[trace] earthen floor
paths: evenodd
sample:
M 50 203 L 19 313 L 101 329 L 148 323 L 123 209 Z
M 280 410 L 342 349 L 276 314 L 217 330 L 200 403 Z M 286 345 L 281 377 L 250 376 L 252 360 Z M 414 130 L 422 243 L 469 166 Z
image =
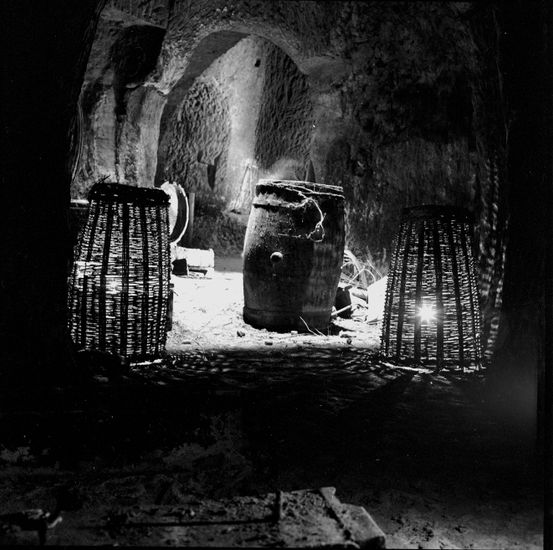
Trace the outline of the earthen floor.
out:
M 494 408 L 482 374 L 430 373 L 394 368 L 377 357 L 375 333 L 344 338 L 340 336 L 255 334 L 240 325 L 239 308 L 233 318 L 220 319 L 195 333 L 176 312 L 176 330 L 170 338 L 167 357 L 155 363 L 134 365 L 129 372 L 113 372 L 99 364 L 97 372 L 72 387 L 2 390 L 2 432 L 0 488 L 1 513 L 32 507 L 53 508 L 56 491 L 71 488 L 79 504 L 65 516 L 90 514 L 99 505 L 173 504 L 185 502 L 191 495 L 218 498 L 334 485 L 341 501 L 364 506 L 385 533 L 390 548 L 540 548 L 542 544 L 541 466 L 534 447 L 533 433 L 502 418 Z M 201 323 L 213 313 L 200 302 L 187 310 L 192 323 Z M 226 330 L 226 339 L 217 337 Z

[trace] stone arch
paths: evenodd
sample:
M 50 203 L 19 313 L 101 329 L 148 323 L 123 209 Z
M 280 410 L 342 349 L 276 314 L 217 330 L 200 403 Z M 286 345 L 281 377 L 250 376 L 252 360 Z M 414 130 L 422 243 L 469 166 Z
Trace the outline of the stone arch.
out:
M 184 72 L 167 96 L 162 111 L 159 124 L 159 133 L 157 155 L 157 163 L 154 182 L 155 185 L 161 185 L 165 177 L 165 158 L 169 144 L 165 137 L 176 111 L 183 101 L 196 80 L 214 61 L 230 49 L 246 36 L 240 33 L 225 31 L 220 31 L 207 36 L 197 45 L 189 59 L 187 66 Z
M 85 144 L 85 158 L 81 163 L 78 185 L 74 185 L 73 195 L 84 196 L 86 186 L 105 175 L 118 181 L 144 186 L 161 184 L 163 169 L 163 137 L 178 105 L 196 78 L 215 60 L 247 36 L 257 36 L 272 43 L 290 57 L 299 70 L 319 89 L 343 71 L 343 64 L 333 52 L 327 33 L 319 33 L 321 28 L 330 28 L 334 18 L 327 13 L 336 11 L 335 7 L 325 7 L 298 2 L 273 2 L 255 6 L 240 1 L 231 7 L 222 7 L 216 2 L 208 0 L 197 6 L 170 3 L 163 6 L 150 2 L 109 0 L 102 13 L 104 34 L 97 34 L 93 50 L 102 61 L 101 48 L 109 50 L 114 41 L 113 31 L 121 32 L 130 27 L 148 28 L 163 38 L 154 69 L 138 83 L 122 81 L 114 71 L 88 63 L 89 80 L 83 88 L 88 95 L 88 100 L 98 112 L 85 114 L 85 124 L 90 129 L 90 118 L 103 119 L 98 127 L 103 158 L 98 157 L 89 143 Z M 320 162 L 311 158 L 316 173 L 323 173 Z M 98 76 L 103 78 L 108 89 L 99 91 Z
M 228 218 L 237 224 L 236 233 L 243 232 L 250 209 L 254 186 L 259 177 L 287 177 L 290 170 L 298 171 L 287 179 L 304 179 L 306 172 L 306 157 L 309 153 L 311 125 L 307 78 L 299 70 L 292 59 L 273 43 L 259 36 L 223 33 L 205 39 L 190 57 L 191 72 L 185 73 L 168 98 L 160 123 L 155 186 L 167 180 L 180 182 L 185 189 L 196 193 L 196 205 L 199 211 L 195 219 L 213 240 L 208 242 L 204 239 L 201 245 L 221 249 L 218 234 L 221 219 L 227 226 Z M 209 117 L 209 107 L 216 102 L 212 92 L 201 101 L 194 100 L 199 88 L 207 86 L 228 98 L 231 127 L 229 132 L 221 127 L 221 121 Z M 206 167 L 214 167 L 218 158 L 216 185 L 207 185 Z M 176 127 L 183 129 L 189 121 L 194 121 L 193 126 L 201 131 L 175 131 Z M 207 142 L 218 147 L 217 153 L 207 151 Z M 207 152 L 204 158 L 197 159 L 196 154 Z M 200 245 L 198 230 L 195 245 Z
M 162 109 L 159 125 L 159 140 L 160 148 L 157 154 L 157 165 L 154 185 L 161 185 L 163 178 L 163 159 L 165 154 L 163 138 L 168 126 L 169 122 L 173 117 L 177 108 L 194 82 L 215 60 L 223 55 L 240 41 L 249 36 L 256 36 L 273 44 L 287 55 L 298 68 L 300 72 L 319 84 L 322 82 L 330 80 L 343 71 L 343 64 L 332 58 L 321 55 L 315 55 L 309 56 L 302 52 L 301 39 L 288 33 L 276 32 L 275 28 L 266 25 L 262 30 L 254 24 L 243 23 L 239 25 L 233 24 L 214 29 L 191 47 L 191 52 L 182 60 L 178 62 L 179 68 L 166 67 L 156 84 L 156 89 L 164 89 L 167 85 L 171 86 L 165 95 L 165 103 Z M 170 64 L 165 60 L 165 66 Z
M 222 177 L 225 173 L 229 142 L 230 122 L 228 99 L 224 91 L 215 80 L 200 77 L 192 85 L 180 104 L 175 117 L 169 124 L 164 142 L 166 157 L 163 163 L 164 168 L 162 176 L 170 181 L 184 184 L 187 190 L 195 193 L 200 196 L 208 194 L 217 196 L 221 193 Z

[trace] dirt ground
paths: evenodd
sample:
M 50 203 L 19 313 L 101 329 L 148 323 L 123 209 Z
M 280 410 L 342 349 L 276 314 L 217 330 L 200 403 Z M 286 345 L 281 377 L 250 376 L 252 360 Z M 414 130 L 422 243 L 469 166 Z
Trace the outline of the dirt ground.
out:
M 242 317 L 243 301 L 242 276 L 242 259 L 238 256 L 216 258 L 216 268 L 213 278 L 195 277 L 171 277 L 174 285 L 173 327 L 168 336 L 166 351 L 178 353 L 183 351 L 219 349 L 249 349 L 253 347 L 272 346 L 276 349 L 293 349 L 304 346 L 347 348 L 351 346 L 366 349 L 375 349 L 379 346 L 380 326 L 376 323 L 363 323 L 365 310 L 359 308 L 353 312 L 352 319 L 334 318 L 329 334 L 322 335 L 314 332 L 296 333 L 281 333 L 256 329 L 245 323 Z
M 173 325 L 165 359 L 147 364 L 136 364 L 127 372 L 114 372 L 100 362 L 92 376 L 79 386 L 63 389 L 0 389 L 3 406 L 0 422 L 3 438 L 0 447 L 0 515 L 36 506 L 51 510 L 60 491 L 70 491 L 77 504 L 64 513 L 66 524 L 92 513 L 97 507 L 185 503 L 193 496 L 220 498 L 333 486 L 341 502 L 364 506 L 387 536 L 387 548 L 511 548 L 538 549 L 542 547 L 542 465 L 531 427 L 504 418 L 486 388 L 485 374 L 429 373 L 392 366 L 377 356 L 380 326 L 364 323 L 362 310 L 351 320 L 339 320 L 331 335 L 281 334 L 251 328 L 242 321 L 241 263 L 239 257 L 217 262 L 213 279 L 176 278 Z M 49 533 L 48 544 L 55 544 L 63 522 Z M 121 546 L 130 542 L 123 537 L 113 541 Z

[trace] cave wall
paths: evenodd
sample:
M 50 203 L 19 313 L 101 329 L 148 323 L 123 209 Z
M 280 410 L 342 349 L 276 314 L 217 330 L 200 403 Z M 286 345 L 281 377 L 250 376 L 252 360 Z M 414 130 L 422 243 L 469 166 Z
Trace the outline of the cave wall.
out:
M 426 204 L 453 204 L 473 210 L 476 183 L 474 169 L 474 154 L 470 152 L 466 139 L 455 140 L 451 143 L 434 142 L 418 137 L 394 144 L 389 144 L 374 148 L 352 150 L 351 144 L 344 139 L 336 140 L 327 157 L 326 180 L 343 186 L 347 205 L 345 218 L 347 238 L 347 246 L 357 257 L 365 259 L 378 277 L 386 274 L 391 256 L 390 246 L 398 226 L 401 209 L 406 206 Z
M 167 180 L 181 183 L 186 191 L 195 193 L 194 231 L 192 241 L 185 244 L 196 248 L 214 249 L 217 254 L 236 253 L 241 249 L 244 231 L 238 224 L 234 224 L 225 214 L 230 198 L 227 182 L 227 170 L 231 125 L 228 91 L 215 80 L 208 69 L 191 87 L 176 112 L 176 117 L 170 125 L 164 138 L 165 142 L 164 174 Z
M 379 274 L 385 274 L 390 257 L 390 249 L 403 207 L 426 203 L 453 204 L 469 208 L 479 217 L 478 209 L 474 203 L 476 155 L 472 138 L 471 120 L 472 110 L 469 82 L 476 69 L 475 45 L 463 19 L 467 5 L 428 3 L 392 3 L 349 4 L 341 13 L 342 21 L 349 21 L 336 27 L 344 53 L 351 66 L 350 72 L 342 78 L 334 102 L 327 95 L 326 100 L 341 116 L 335 116 L 334 132 L 317 131 L 315 139 L 325 154 L 316 171 L 321 182 L 344 185 L 346 200 L 347 245 L 355 254 L 368 261 Z
M 255 131 L 262 99 L 267 53 L 267 42 L 258 37 L 250 36 L 241 39 L 225 53 L 213 61 L 195 81 L 173 113 L 159 141 L 156 182 L 166 180 L 179 182 L 187 191 L 195 192 L 195 212 L 194 235 L 190 245 L 200 248 L 213 248 L 217 254 L 241 253 L 242 246 L 257 173 L 257 163 L 255 157 Z
M 149 175 L 156 166 L 152 162 L 157 152 L 157 147 L 152 148 L 157 139 L 157 125 L 149 117 L 161 107 L 161 98 L 148 93 L 148 89 L 142 85 L 148 75 L 155 67 L 165 31 L 158 27 L 146 24 L 138 25 L 128 25 L 131 20 L 122 18 L 109 19 L 104 12 L 99 25 L 85 75 L 80 97 L 80 149 L 71 190 L 73 198 L 85 198 L 93 183 L 106 177 L 110 181 L 147 185 Z
M 501 72 L 501 87 L 498 91 L 503 109 L 496 115 L 504 124 L 496 156 L 506 159 L 506 166 L 501 166 L 494 178 L 499 180 L 499 208 L 497 224 L 502 224 L 502 266 L 504 270 L 500 310 L 501 316 L 489 380 L 508 415 L 516 416 L 529 429 L 535 429 L 536 404 L 540 400 L 539 413 L 545 410 L 549 422 L 553 421 L 551 344 L 552 318 L 547 316 L 553 308 L 551 249 L 553 230 L 553 159 L 551 145 L 553 122 L 553 54 L 551 38 L 553 11 L 552 3 L 537 1 L 526 4 L 517 0 L 492 12 L 492 23 L 499 32 L 494 35 L 497 41 L 497 59 Z M 552 426 L 540 416 L 537 427 L 542 436 Z M 551 451 L 551 434 L 547 433 L 549 445 Z M 509 212 L 506 219 L 501 210 Z
M 3 28 L 0 51 L 3 80 L 1 88 L 2 116 L 2 163 L 0 175 L 1 203 L 5 206 L 1 217 L 2 231 L 0 273 L 0 332 L 3 342 L 0 352 L 0 380 L 2 384 L 22 383 L 28 386 L 46 382 L 59 383 L 71 374 L 71 349 L 66 327 L 66 289 L 67 263 L 71 250 L 68 222 L 71 132 L 75 120 L 77 100 L 102 3 L 95 0 L 84 0 L 78 4 L 52 0 L 48 2 L 1 2 L 0 12 Z
M 92 45 L 79 98 L 77 123 L 75 140 L 76 154 L 72 168 L 71 198 L 85 198 L 92 183 L 106 176 L 115 178 L 115 94 L 112 88 L 113 72 L 110 68 L 110 52 L 122 28 L 121 22 L 110 22 L 101 17 L 97 26 L 95 38 Z
M 225 209 L 229 209 L 249 211 L 250 203 L 247 199 L 250 194 L 244 192 L 252 187 L 251 174 L 256 172 L 257 166 L 255 155 L 255 130 L 259 116 L 266 73 L 267 43 L 263 38 L 249 35 L 241 40 L 224 54 L 214 61 L 207 71 L 225 90 L 228 98 L 230 127 L 226 170 L 221 193 L 225 202 Z
M 185 189 L 196 193 L 196 209 L 193 245 L 205 248 L 214 248 L 217 253 L 240 253 L 256 181 L 260 177 L 294 179 L 304 179 L 308 160 L 312 110 L 309 99 L 307 80 L 289 56 L 272 43 L 259 37 L 251 36 L 244 38 L 213 62 L 195 81 L 173 113 L 160 139 L 156 180 L 167 180 L 180 182 Z
M 198 201 L 202 202 L 221 195 L 225 179 L 230 129 L 229 102 L 226 94 L 216 80 L 212 79 L 207 74 L 195 81 L 179 107 L 164 139 L 167 140 L 165 166 L 165 176 L 168 181 L 181 183 L 187 191 L 196 193 Z
M 226 209 L 232 201 L 236 204 L 243 183 L 245 168 L 254 162 L 255 129 L 260 109 L 265 71 L 265 40 L 251 36 L 243 39 L 214 61 L 194 82 L 178 106 L 160 138 L 156 183 L 167 179 L 181 183 L 188 190 L 218 198 Z M 191 135 L 177 134 L 174 128 L 189 124 L 192 120 L 205 135 Z M 217 186 L 207 185 L 206 163 L 214 166 L 217 156 Z M 198 86 L 208 87 L 214 91 L 195 101 L 190 100 L 191 94 L 197 95 Z M 206 114 L 202 101 L 213 104 L 208 110 L 213 114 Z M 192 153 L 182 154 L 181 147 L 188 147 Z M 185 146 L 176 144 L 184 140 L 191 141 Z M 197 154 L 201 149 L 203 157 L 198 163 Z M 223 120 L 217 121 L 218 112 Z M 188 119 L 186 123 L 181 120 Z
M 266 62 L 265 76 L 260 111 L 255 132 L 255 157 L 258 165 L 260 178 L 300 180 L 305 179 L 309 158 L 313 111 L 310 99 L 309 89 L 306 76 L 300 72 L 294 61 L 279 48 L 267 42 L 265 56 Z

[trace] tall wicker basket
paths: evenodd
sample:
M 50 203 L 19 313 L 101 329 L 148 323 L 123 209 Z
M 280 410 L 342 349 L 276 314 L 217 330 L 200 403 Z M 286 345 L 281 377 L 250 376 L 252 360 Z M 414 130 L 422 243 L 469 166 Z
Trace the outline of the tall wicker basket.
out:
M 381 342 L 381 351 L 383 355 L 397 362 L 475 371 L 481 367 L 480 312 L 473 254 L 473 228 L 471 216 L 467 210 L 446 206 L 422 206 L 404 209 L 395 245 L 388 279 Z
M 165 349 L 170 277 L 170 258 L 168 234 L 168 195 L 161 190 L 108 183 L 97 183 L 91 190 L 89 196 L 90 205 L 87 219 L 75 249 L 75 258 L 69 282 L 68 301 L 70 333 L 77 347 L 108 352 L 132 359 L 155 357 Z

